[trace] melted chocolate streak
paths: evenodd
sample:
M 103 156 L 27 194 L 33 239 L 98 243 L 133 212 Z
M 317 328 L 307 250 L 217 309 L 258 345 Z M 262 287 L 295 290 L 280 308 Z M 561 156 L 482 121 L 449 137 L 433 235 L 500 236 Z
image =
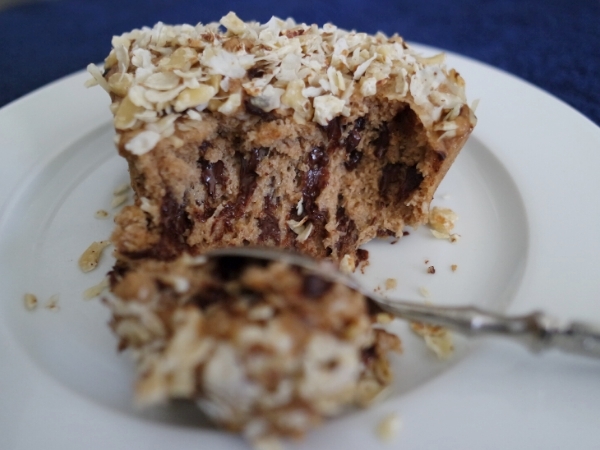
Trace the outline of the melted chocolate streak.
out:
M 134 259 L 151 258 L 161 260 L 170 260 L 175 258 L 181 253 L 188 248 L 185 238 L 186 234 L 192 227 L 192 223 L 185 209 L 187 203 L 186 198 L 180 205 L 169 191 L 162 199 L 160 221 L 161 236 L 159 242 L 152 247 L 143 251 L 125 253 L 129 258 Z
M 250 198 L 256 188 L 258 175 L 256 170 L 260 162 L 268 153 L 268 148 L 252 148 L 248 159 L 239 153 L 236 155 L 240 161 L 239 184 L 239 191 L 236 200 L 225 205 L 218 218 L 223 220 L 225 231 L 233 232 L 233 221 L 240 218 L 243 214 Z M 222 236 L 216 238 L 221 240 Z

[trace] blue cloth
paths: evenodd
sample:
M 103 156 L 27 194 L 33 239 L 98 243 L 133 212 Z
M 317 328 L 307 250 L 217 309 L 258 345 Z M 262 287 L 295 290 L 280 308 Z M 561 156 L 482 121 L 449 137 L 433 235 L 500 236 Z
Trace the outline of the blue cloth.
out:
M 53 0 L 14 7 L 0 12 L 0 41 L 3 45 L 0 54 L 0 106 L 58 78 L 83 68 L 90 62 L 99 62 L 109 53 L 111 36 L 145 25 L 151 26 L 158 21 L 169 23 L 191 23 L 215 21 L 232 9 L 243 19 L 265 21 L 272 15 L 294 17 L 297 21 L 322 24 L 329 21 L 344 28 L 370 32 L 382 31 L 388 34 L 398 33 L 408 40 L 442 48 L 468 56 L 503 69 L 533 83 L 570 104 L 600 125 L 600 0 L 592 0 L 339 0 L 223 0 L 217 1 L 183 0 Z

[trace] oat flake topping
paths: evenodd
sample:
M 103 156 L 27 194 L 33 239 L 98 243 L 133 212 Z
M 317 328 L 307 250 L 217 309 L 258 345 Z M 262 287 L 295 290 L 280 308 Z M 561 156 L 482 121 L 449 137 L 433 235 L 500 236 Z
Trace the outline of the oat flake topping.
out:
M 438 139 L 455 136 L 458 125 L 455 121 L 466 102 L 463 79 L 453 70 L 444 67 L 444 54 L 426 58 L 411 50 L 399 36 L 388 37 L 380 32 L 375 35 L 343 30 L 326 23 L 321 29 L 316 25 L 296 24 L 292 19 L 282 20 L 273 16 L 267 23 L 243 22 L 231 11 L 217 23 L 169 26 L 159 22 L 152 28 L 144 27 L 112 38 L 112 51 L 105 60 L 104 71 L 91 63 L 87 68 L 93 78 L 87 82 L 88 87 L 98 84 L 111 94 L 113 101 L 111 106 L 117 131 L 138 130 L 144 134 L 128 146 L 130 151 L 140 155 L 153 148 L 159 135 L 164 138 L 173 134 L 176 125 L 189 120 L 202 120 L 202 110 L 243 117 L 248 106 L 285 116 L 290 114 L 299 123 L 313 121 L 325 126 L 333 117 L 350 115 L 352 104 L 381 91 L 389 99 L 407 101 L 425 126 L 435 132 Z

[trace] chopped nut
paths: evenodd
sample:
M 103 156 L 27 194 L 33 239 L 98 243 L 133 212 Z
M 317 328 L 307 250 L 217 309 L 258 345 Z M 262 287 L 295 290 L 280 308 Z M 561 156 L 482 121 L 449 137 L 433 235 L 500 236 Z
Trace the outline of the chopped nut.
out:
M 429 220 L 429 225 L 433 231 L 435 231 L 441 234 L 449 235 L 453 229 L 458 216 L 455 212 L 448 208 L 435 207 L 430 211 Z
M 216 95 L 217 91 L 213 86 L 203 84 L 199 84 L 196 88 L 183 90 L 177 97 L 174 107 L 175 111 L 180 112 L 184 110 L 206 104 Z
M 400 416 L 396 413 L 391 413 L 381 420 L 377 427 L 376 431 L 377 435 L 381 440 L 385 442 L 389 442 L 395 438 L 399 432 L 401 428 L 401 421 Z
M 431 294 L 429 290 L 425 287 L 420 287 L 419 290 L 420 293 L 423 297 L 428 298 L 432 295 Z
M 381 312 L 376 315 L 375 319 L 377 323 L 382 324 L 388 324 L 392 322 L 394 318 L 395 317 L 391 314 L 386 312 Z
M 431 232 L 436 239 L 450 239 L 450 235 L 447 233 L 443 233 L 436 231 L 438 230 L 430 229 Z
M 60 308 L 58 304 L 59 298 L 58 294 L 55 294 L 50 297 L 46 303 L 45 307 L 51 311 L 55 312 L 59 310 Z
M 96 268 L 99 262 L 103 250 L 109 245 L 111 241 L 105 240 L 103 241 L 93 242 L 84 252 L 79 259 L 78 263 L 81 270 L 86 273 Z
M 105 277 L 97 284 L 85 290 L 83 294 L 83 299 L 88 300 L 97 297 L 109 286 L 109 281 L 108 277 Z
M 146 130 L 141 132 L 134 137 L 128 142 L 125 145 L 125 149 L 129 151 L 135 155 L 142 155 L 150 151 L 154 148 L 161 138 L 161 136 L 158 132 L 150 130 Z
M 130 183 L 123 183 L 117 187 L 113 192 L 113 195 L 117 196 L 129 191 L 130 187 Z
M 26 293 L 23 298 L 26 309 L 30 311 L 34 310 L 37 306 L 38 305 L 38 301 L 36 296 L 30 293 Z
M 434 352 L 439 359 L 446 359 L 451 356 L 454 350 L 452 335 L 447 329 L 441 326 L 425 324 L 417 322 L 413 322 L 410 324 L 412 331 L 423 338 L 428 348 Z
M 97 219 L 105 219 L 109 217 L 109 213 L 105 210 L 102 209 L 95 212 L 94 216 Z
M 312 232 L 314 227 L 312 223 L 310 222 L 309 222 L 301 233 L 296 238 L 298 242 L 302 242 L 306 241 Z
M 340 271 L 347 274 L 350 274 L 354 272 L 356 268 L 356 262 L 354 258 L 348 254 L 345 254 L 340 263 Z
M 435 267 L 432 265 L 427 268 L 427 273 L 431 274 L 435 274 L 436 270 L 435 272 Z
M 393 278 L 389 278 L 385 280 L 385 289 L 388 290 L 395 289 L 397 286 L 397 280 Z
M 457 269 L 459 267 L 455 264 L 452 264 L 454 265 L 451 265 L 451 269 L 454 273 Z
M 114 196 L 112 202 L 111 201 L 111 206 L 113 209 L 118 207 L 125 203 L 128 199 L 128 193 L 118 195 Z

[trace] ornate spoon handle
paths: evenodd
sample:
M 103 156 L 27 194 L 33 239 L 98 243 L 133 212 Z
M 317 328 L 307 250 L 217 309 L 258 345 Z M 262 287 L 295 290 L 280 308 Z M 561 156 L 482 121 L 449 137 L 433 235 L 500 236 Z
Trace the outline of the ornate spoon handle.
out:
M 404 319 L 443 326 L 469 336 L 478 336 L 493 335 L 509 337 L 524 345 L 532 351 L 537 352 L 545 349 L 556 348 L 566 352 L 600 358 L 600 327 L 578 322 L 560 325 L 557 320 L 539 312 L 535 312 L 522 316 L 506 316 L 485 311 L 476 307 L 450 307 L 426 305 L 401 301 L 397 302 L 377 298 L 377 303 L 385 310 Z
M 340 283 L 357 290 L 370 298 L 383 309 L 397 316 L 408 320 L 443 326 L 469 336 L 484 335 L 494 335 L 512 338 L 535 352 L 550 348 L 557 348 L 565 352 L 600 358 L 600 327 L 577 322 L 561 326 L 558 321 L 540 312 L 536 312 L 523 316 L 505 316 L 469 306 L 445 307 L 402 301 L 390 301 L 373 294 L 352 277 L 340 272 L 335 266 L 326 262 L 318 262 L 305 256 L 271 248 L 261 248 L 244 247 L 214 250 L 206 254 L 207 258 L 242 257 L 265 261 L 277 261 L 298 266 L 311 271 L 330 281 Z

